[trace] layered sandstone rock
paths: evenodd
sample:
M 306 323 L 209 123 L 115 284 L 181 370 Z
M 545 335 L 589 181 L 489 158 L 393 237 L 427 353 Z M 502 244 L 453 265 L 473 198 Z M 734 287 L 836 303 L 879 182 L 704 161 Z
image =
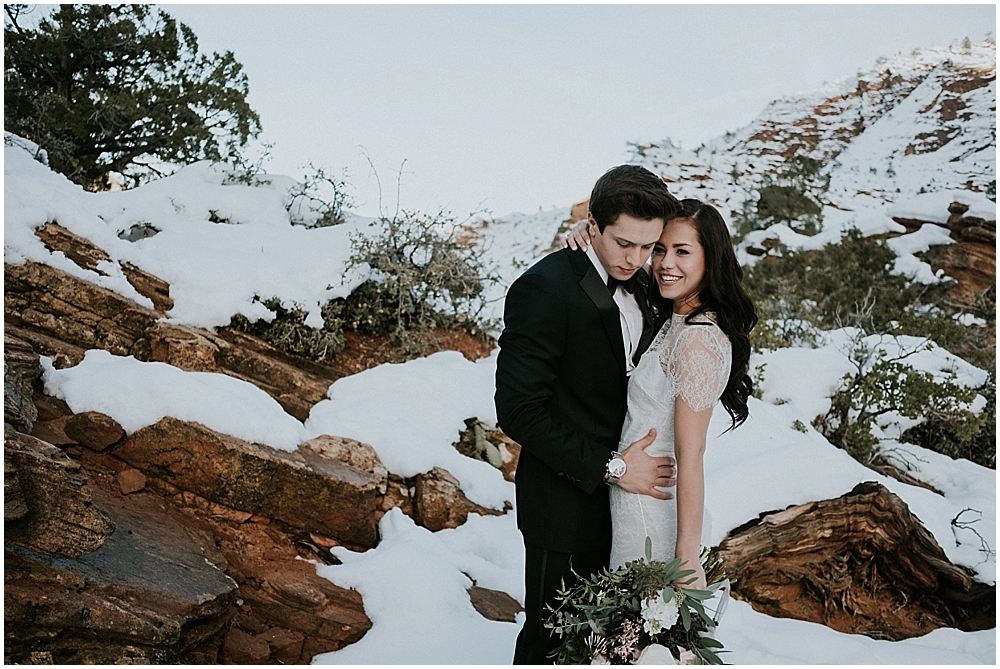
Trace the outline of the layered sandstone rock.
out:
M 770 512 L 731 532 L 718 549 L 724 560 L 727 573 L 738 580 L 733 593 L 767 615 L 819 622 L 841 632 L 864 634 L 875 638 L 898 640 L 922 635 L 944 626 L 970 631 L 994 628 L 996 615 L 996 587 L 976 581 L 966 569 L 952 564 L 938 544 L 902 500 L 877 483 L 862 483 L 841 497 Z
M 10 424 L 4 425 L 5 475 L 5 541 L 47 555 L 65 558 L 77 557 L 99 549 L 115 529 L 114 523 L 92 503 L 90 488 L 86 487 L 87 475 L 80 465 L 55 446 L 16 431 Z M 17 511 L 7 512 L 8 492 L 8 471 L 11 475 L 10 502 Z
M 61 252 L 81 268 L 107 275 L 100 267 L 100 263 L 109 263 L 113 261 L 105 251 L 88 240 L 73 233 L 54 222 L 49 222 L 35 231 L 35 235 L 41 239 L 48 250 Z M 127 262 L 123 262 L 119 265 L 123 274 L 138 293 L 148 298 L 153 302 L 155 310 L 164 314 L 173 308 L 173 302 L 169 295 L 169 284 L 161 279 Z
M 996 284 L 996 222 L 964 215 L 970 207 L 962 203 L 954 202 L 948 207 L 949 217 L 946 225 L 956 243 L 932 247 L 922 256 L 935 271 L 940 270 L 959 283 L 949 291 L 950 297 L 960 304 L 971 305 L 975 302 L 976 296 Z M 898 221 L 910 226 L 920 222 L 908 221 Z
M 29 343 L 12 336 L 6 336 L 4 344 L 4 421 L 11 424 L 15 429 L 27 433 L 31 431 L 38 417 L 38 413 L 33 401 L 33 384 L 40 376 L 39 358 Z
M 224 573 L 225 562 L 209 534 L 190 530 L 178 521 L 177 513 L 151 499 L 126 505 L 116 503 L 97 488 L 93 492 L 93 507 L 108 515 L 119 529 L 95 550 L 72 559 L 48 560 L 29 550 L 9 546 L 5 556 L 5 661 L 29 662 L 33 653 L 47 653 L 55 663 L 92 664 L 140 663 L 145 664 L 179 663 L 188 651 L 220 633 L 232 617 L 236 583 Z
M 150 327 L 146 334 L 150 343 L 150 359 L 170 364 L 184 370 L 223 373 L 252 383 L 276 399 L 289 414 L 303 421 L 307 419 L 312 406 L 325 397 L 333 376 L 330 371 L 304 360 L 291 360 L 289 356 L 260 340 L 229 328 L 221 329 L 222 336 L 197 328 L 161 322 Z
M 141 360 L 149 360 L 149 345 L 144 333 L 160 316 L 157 312 L 139 305 L 113 292 L 45 265 L 28 261 L 21 265 L 5 264 L 5 325 L 10 324 L 16 328 L 15 334 L 30 342 L 38 353 L 52 357 L 57 364 L 64 360 L 70 364 L 78 364 L 85 350 L 100 348 L 117 355 L 132 355 Z M 30 337 L 31 331 L 42 337 Z
M 359 546 L 371 547 L 377 543 L 375 514 L 379 483 L 374 476 L 311 450 L 291 452 L 280 451 L 264 445 L 250 443 L 215 432 L 197 423 L 190 423 L 167 417 L 156 424 L 136 431 L 113 450 L 113 454 L 151 477 L 232 508 L 277 519 L 293 527 L 320 534 L 334 536 Z

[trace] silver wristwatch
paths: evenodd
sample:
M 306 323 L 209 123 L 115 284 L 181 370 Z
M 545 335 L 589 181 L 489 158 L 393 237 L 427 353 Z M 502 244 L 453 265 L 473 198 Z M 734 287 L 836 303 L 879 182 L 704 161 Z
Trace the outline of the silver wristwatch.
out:
M 627 468 L 626 464 L 621 453 L 613 450 L 611 457 L 607 463 L 605 481 L 608 485 L 615 485 L 626 472 Z

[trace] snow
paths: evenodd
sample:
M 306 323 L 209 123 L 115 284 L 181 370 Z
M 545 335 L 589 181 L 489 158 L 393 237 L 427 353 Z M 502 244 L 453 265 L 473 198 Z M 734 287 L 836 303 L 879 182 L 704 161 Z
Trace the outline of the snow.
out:
M 329 389 L 328 398 L 313 406 L 305 427 L 309 435 L 331 434 L 344 436 L 371 444 L 388 470 L 408 478 L 438 466 L 448 470 L 458 479 L 470 500 L 492 508 L 502 509 L 505 501 L 514 501 L 513 484 L 505 481 L 499 471 L 486 463 L 463 456 L 451 446 L 465 428 L 464 419 L 474 417 L 490 424 L 497 423 L 492 396 L 497 350 L 491 356 L 473 363 L 454 351 L 445 351 L 401 364 L 386 364 L 336 381 Z
M 475 582 L 482 587 L 505 590 L 523 600 L 523 588 L 519 582 L 523 568 L 522 544 L 511 514 L 501 517 L 471 516 L 462 527 L 433 533 L 417 525 L 395 508 L 383 517 L 379 527 L 382 540 L 377 549 L 360 554 L 336 547 L 333 552 L 344 564 L 317 567 L 317 572 L 341 586 L 356 588 L 361 594 L 373 627 L 362 640 L 340 651 L 317 656 L 315 664 L 509 664 L 519 625 L 486 620 L 473 608 L 467 590 Z
M 259 186 L 230 184 L 224 169 L 202 162 L 139 188 L 115 193 L 87 193 L 33 158 L 35 146 L 8 134 L 5 138 L 5 261 L 45 263 L 151 307 L 125 280 L 120 263 L 131 263 L 170 282 L 170 321 L 205 328 L 226 325 L 237 312 L 252 319 L 274 317 L 254 296 L 306 308 L 311 325 L 320 324 L 320 305 L 353 289 L 368 277 L 364 270 L 345 273 L 352 235 L 369 233 L 368 220 L 350 216 L 344 225 L 315 229 L 290 225 L 290 178 L 268 174 Z M 781 225 L 751 234 L 741 248 L 741 260 L 754 261 L 744 250 L 770 236 L 794 248 L 820 248 L 853 227 L 868 235 L 890 235 L 889 247 L 898 255 L 894 270 L 922 283 L 941 281 L 915 254 L 951 241 L 944 226 L 953 200 L 969 205 L 966 215 L 995 220 L 996 205 L 977 190 L 995 177 L 995 82 L 962 95 L 969 115 L 961 135 L 934 152 L 906 152 L 913 139 L 934 126 L 929 113 L 954 67 L 995 68 L 995 49 L 976 44 L 968 54 L 945 48 L 886 60 L 876 70 L 778 101 L 749 126 L 692 153 L 665 142 L 646 148 L 639 161 L 671 179 L 674 193 L 715 201 L 728 219 L 757 188 L 753 175 L 730 178 L 730 172 L 781 162 L 760 130 L 779 128 L 835 97 L 816 151 L 834 157 L 822 232 L 810 238 Z M 74 412 L 99 411 L 113 417 L 130 433 L 170 415 L 249 441 L 287 450 L 319 434 L 341 435 L 371 444 L 390 472 L 407 478 L 439 466 L 453 473 L 470 499 L 495 510 L 514 500 L 514 488 L 490 465 L 460 456 L 452 446 L 470 416 L 494 424 L 493 387 L 497 354 L 472 362 L 453 350 L 366 371 L 334 382 L 303 425 L 248 381 L 220 374 L 191 372 L 92 349 L 76 367 L 56 369 L 43 357 L 45 391 L 65 400 Z M 889 457 L 941 491 L 941 495 L 879 475 L 828 443 L 810 424 L 826 410 L 844 375 L 853 371 L 848 355 L 857 337 L 851 329 L 825 332 L 815 347 L 798 346 L 755 355 L 750 364 L 764 368 L 760 399 L 750 399 L 750 420 L 732 432 L 720 407 L 713 416 L 706 455 L 706 505 L 713 519 L 705 543 L 715 545 L 732 529 L 770 510 L 843 495 L 862 481 L 877 481 L 902 498 L 954 562 L 973 569 L 981 581 L 996 582 L 996 558 L 983 552 L 980 536 L 996 549 L 996 471 L 896 441 L 907 422 L 891 415 L 879 425 Z M 342 565 L 316 565 L 321 576 L 361 592 L 373 627 L 357 644 L 315 658 L 318 664 L 508 664 L 519 624 L 488 621 L 473 610 L 466 590 L 473 582 L 523 600 L 523 553 L 513 511 L 497 517 L 472 515 L 462 527 L 431 533 L 394 509 L 380 520 L 380 545 L 363 553 L 335 547 Z M 996 630 L 972 633 L 943 628 L 920 638 L 891 642 L 838 633 L 820 625 L 766 616 L 732 601 L 719 632 L 730 662 L 766 664 L 995 664 Z M 565 208 L 477 221 L 468 227 L 481 239 L 501 281 L 491 289 L 489 315 L 501 316 L 504 291 L 523 269 L 545 253 L 570 209 Z M 987 373 L 915 338 L 866 338 L 861 343 L 888 352 L 920 350 L 906 359 L 914 368 L 976 388 Z M 33 231 L 52 220 L 103 248 L 112 259 L 94 273 L 45 248 Z M 877 82 L 886 67 L 901 76 L 902 96 L 853 95 L 860 82 Z M 866 121 L 861 135 L 845 140 L 838 124 L 857 118 Z M 120 236 L 145 224 L 158 233 L 131 243 Z M 928 221 L 909 235 L 893 217 Z
M 891 206 L 888 210 L 889 215 L 895 218 L 911 219 L 930 222 L 944 225 L 950 216 L 948 209 L 951 203 L 956 202 L 967 205 L 969 209 L 961 215 L 968 217 L 974 217 L 996 221 L 996 203 L 989 200 L 985 195 L 965 190 L 949 189 L 938 192 L 920 193 L 910 199 L 905 200 Z
M 271 175 L 269 184 L 257 187 L 226 183 L 225 169 L 204 162 L 186 166 L 172 176 L 126 191 L 90 193 L 40 164 L 20 145 L 7 143 L 4 148 L 5 190 L 5 261 L 19 263 L 29 260 L 47 264 L 102 286 L 151 308 L 152 302 L 138 294 L 121 274 L 120 263 L 126 261 L 169 282 L 174 307 L 167 315 L 172 322 L 207 328 L 226 325 L 237 312 L 252 320 L 270 320 L 275 316 L 258 301 L 278 296 L 286 307 L 297 305 L 309 312 L 309 324 L 322 325 L 320 308 L 329 299 L 345 296 L 368 277 L 364 272 L 344 273 L 350 252 L 349 235 L 368 231 L 369 220 L 349 215 L 344 225 L 311 229 L 292 225 L 285 207 L 290 201 L 289 188 L 295 183 L 291 178 Z M 81 269 L 60 254 L 48 251 L 33 232 L 50 220 L 102 247 L 112 259 L 110 277 Z M 131 243 L 117 236 L 145 223 L 160 231 L 154 235 Z
M 167 416 L 200 423 L 209 428 L 251 442 L 265 444 L 278 449 L 292 451 L 307 438 L 301 422 L 286 413 L 277 401 L 252 384 L 223 374 L 184 371 L 165 363 L 139 361 L 131 356 L 121 357 L 102 350 L 89 350 L 80 364 L 66 369 L 55 369 L 47 358 L 43 358 L 45 392 L 64 400 L 75 413 L 97 411 L 112 417 L 130 434 Z

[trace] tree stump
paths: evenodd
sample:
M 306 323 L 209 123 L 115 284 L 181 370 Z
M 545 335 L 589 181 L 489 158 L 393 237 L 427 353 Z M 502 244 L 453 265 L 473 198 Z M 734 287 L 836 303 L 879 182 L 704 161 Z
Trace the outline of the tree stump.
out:
M 862 634 L 879 639 L 899 640 L 922 635 L 942 626 L 971 631 L 995 628 L 997 587 L 976 581 L 967 569 L 951 563 L 935 540 L 902 500 L 879 484 L 866 481 L 838 499 L 814 502 L 760 515 L 757 519 L 735 530 L 718 546 L 729 576 L 737 579 L 734 595 L 749 602 L 755 610 L 777 617 L 788 617 L 821 623 L 841 632 Z

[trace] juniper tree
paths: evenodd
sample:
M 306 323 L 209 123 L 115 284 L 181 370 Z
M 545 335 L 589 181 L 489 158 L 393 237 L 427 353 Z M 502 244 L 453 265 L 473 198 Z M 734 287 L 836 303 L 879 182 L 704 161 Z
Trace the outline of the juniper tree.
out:
M 4 47 L 5 65 L 4 128 L 36 142 L 47 154 L 50 166 L 83 186 L 97 190 L 108 186 L 108 172 L 118 173 L 134 185 L 163 171 L 164 165 L 230 158 L 261 132 L 259 118 L 247 103 L 248 81 L 232 52 L 202 54 L 194 32 L 162 10 L 146 5 L 61 5 L 34 26 L 24 25 L 25 5 L 5 5 Z

